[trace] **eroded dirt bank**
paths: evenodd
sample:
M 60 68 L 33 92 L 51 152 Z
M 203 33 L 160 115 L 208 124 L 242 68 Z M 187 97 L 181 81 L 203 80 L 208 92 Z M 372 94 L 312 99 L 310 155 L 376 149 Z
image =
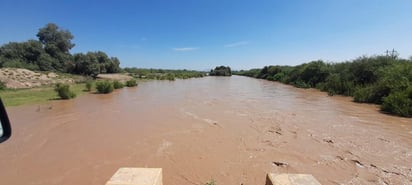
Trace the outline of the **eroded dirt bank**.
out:
M 14 134 L 10 140 L 0 145 L 0 174 L 1 184 L 104 184 L 119 167 L 163 167 L 164 185 L 203 184 L 212 178 L 222 185 L 236 184 L 253 185 L 264 184 L 266 172 L 311 173 L 323 184 L 412 184 L 412 120 L 380 114 L 376 106 L 352 103 L 348 97 L 329 97 L 325 94 L 314 90 L 305 90 L 266 81 L 234 76 L 230 78 L 219 78 L 209 77 L 200 79 L 178 80 L 174 82 L 156 81 L 142 83 L 136 88 L 127 88 L 108 95 L 86 95 L 70 101 L 56 101 L 38 106 L 22 106 L 8 109 L 13 128 Z

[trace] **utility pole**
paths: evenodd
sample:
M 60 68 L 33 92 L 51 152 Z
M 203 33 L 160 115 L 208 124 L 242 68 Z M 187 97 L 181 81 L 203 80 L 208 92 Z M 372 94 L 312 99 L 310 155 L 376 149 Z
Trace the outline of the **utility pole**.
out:
M 383 53 L 385 53 L 387 58 L 397 59 L 395 58 L 397 58 L 399 54 L 396 50 L 392 49 L 391 51 L 387 50 Z

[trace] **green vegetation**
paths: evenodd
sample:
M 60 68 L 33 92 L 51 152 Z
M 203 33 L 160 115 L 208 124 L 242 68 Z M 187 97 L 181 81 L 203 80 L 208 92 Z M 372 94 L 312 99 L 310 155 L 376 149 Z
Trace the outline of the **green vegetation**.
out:
M 89 80 L 88 79 L 85 83 L 85 85 L 86 91 L 90 92 L 92 88 L 93 84 L 93 81 Z
M 57 93 L 60 98 L 63 99 L 70 99 L 76 97 L 76 94 L 74 92 L 70 90 L 70 86 L 69 84 L 65 84 L 60 83 L 56 84 L 54 89 Z
M 51 100 L 59 99 L 60 98 L 56 92 L 54 87 L 45 87 L 26 89 L 7 89 L 0 91 L 0 95 L 2 99 L 5 106 L 16 106 L 26 104 L 30 105 L 31 104 L 43 103 L 48 101 Z M 72 84 L 70 88 L 71 91 L 75 94 L 80 95 L 85 93 L 84 90 L 84 83 L 79 83 L 77 84 Z
M 120 89 L 124 87 L 124 84 L 117 80 L 115 80 L 114 82 L 113 80 L 113 85 L 114 89 Z
M 132 68 L 124 68 L 124 71 L 128 72 L 130 75 L 136 78 L 145 79 L 165 80 L 169 80 L 172 81 L 176 79 L 180 79 L 197 78 L 205 76 L 204 72 L 195 71 L 191 70 L 178 70 L 152 69 Z
M 129 87 L 134 87 L 138 85 L 135 79 L 131 79 L 131 80 L 126 81 L 126 86 Z
M 73 55 L 74 63 L 67 69 L 69 73 L 79 74 L 86 75 L 94 77 L 101 73 L 117 73 L 121 71 L 120 66 L 119 68 L 120 62 L 116 57 L 113 57 L 109 58 L 106 53 L 102 52 L 103 51 L 99 51 L 97 52 L 89 52 L 85 54 L 81 53 L 78 53 Z
M 409 89 L 403 90 L 405 91 L 391 93 L 391 94 L 384 98 L 382 106 L 382 110 L 388 112 L 394 113 L 394 114 L 406 117 L 411 117 L 412 113 L 412 87 L 407 88 Z
M 216 185 L 216 181 L 213 179 L 205 183 L 205 185 Z
M 96 84 L 96 89 L 98 93 L 108 94 L 109 93 L 113 92 L 114 88 L 113 83 L 107 80 L 103 80 L 105 81 L 97 81 Z
M 6 86 L 1 80 L 0 82 L 0 90 L 4 90 L 6 87 Z
M 41 28 L 37 34 L 38 40 L 30 40 L 23 42 L 12 42 L 5 44 L 0 47 L 0 67 L 5 67 L 24 68 L 37 71 L 52 71 L 77 74 L 88 75 L 94 77 L 100 73 L 115 73 L 120 72 L 120 61 L 114 57 L 109 58 L 106 53 L 101 51 L 95 52 L 89 52 L 85 54 L 80 53 L 72 55 L 69 51 L 76 45 L 71 41 L 74 37 L 70 32 L 70 31 L 59 28 L 56 24 L 50 23 Z
M 231 76 L 232 74 L 231 68 L 228 65 L 227 67 L 223 66 L 219 66 L 217 67 L 213 70 L 210 71 L 209 75 L 212 76 Z
M 261 69 L 253 69 L 245 71 L 240 71 L 233 73 L 235 74 L 281 82 L 287 84 L 293 85 L 300 88 L 316 88 L 326 92 L 330 95 L 338 94 L 348 96 L 353 96 L 355 102 L 380 104 L 382 111 L 405 117 L 412 117 L 412 59 L 398 59 L 397 56 L 374 56 L 372 57 L 361 57 L 349 62 L 337 63 L 326 63 L 320 60 L 307 63 L 296 66 L 266 66 Z

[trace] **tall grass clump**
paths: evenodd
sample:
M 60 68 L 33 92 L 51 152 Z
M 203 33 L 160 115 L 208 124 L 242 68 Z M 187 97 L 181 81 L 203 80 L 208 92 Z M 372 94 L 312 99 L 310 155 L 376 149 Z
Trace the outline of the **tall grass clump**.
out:
M 86 81 L 85 85 L 86 91 L 89 91 L 90 92 L 92 88 L 93 82 L 91 80 L 87 80 L 89 81 Z
M 76 94 L 72 91 L 70 90 L 70 86 L 67 84 L 57 83 L 59 84 L 56 84 L 54 89 L 58 94 L 58 96 L 62 99 L 70 99 L 76 97 Z
M 133 87 L 138 85 L 136 80 L 135 79 L 131 79 L 131 80 L 126 81 L 126 86 L 129 87 Z
M 113 80 L 113 85 L 114 89 L 120 89 L 124 87 L 124 84 L 119 81 L 115 80 L 114 82 Z
M 114 88 L 113 83 L 109 81 L 105 80 L 106 81 L 97 81 L 96 84 L 96 89 L 98 93 L 108 94 L 109 93 L 113 92 Z

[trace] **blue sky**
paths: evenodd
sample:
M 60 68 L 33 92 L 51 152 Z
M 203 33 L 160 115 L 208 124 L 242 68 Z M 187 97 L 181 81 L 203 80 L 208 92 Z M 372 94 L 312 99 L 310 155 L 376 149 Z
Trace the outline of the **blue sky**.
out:
M 0 0 L 0 45 L 13 41 L 24 41 L 28 39 L 36 39 L 37 30 L 50 22 L 70 31 L 75 37 L 73 41 L 76 45 L 70 52 L 74 53 L 100 50 L 120 59 L 122 67 L 130 67 L 209 70 L 217 65 L 228 65 L 235 69 L 246 69 L 271 65 L 294 65 L 319 59 L 331 62 L 350 60 L 363 55 L 383 54 L 385 50 L 395 48 L 404 59 L 412 56 L 412 1 L 408 0 L 287 0 L 280 1 L 274 0 L 152 0 L 97 0 L 93 1 L 75 0 L 70 1 L 42 0 Z

